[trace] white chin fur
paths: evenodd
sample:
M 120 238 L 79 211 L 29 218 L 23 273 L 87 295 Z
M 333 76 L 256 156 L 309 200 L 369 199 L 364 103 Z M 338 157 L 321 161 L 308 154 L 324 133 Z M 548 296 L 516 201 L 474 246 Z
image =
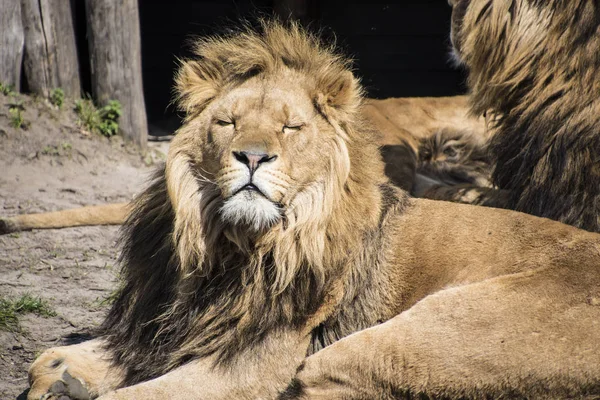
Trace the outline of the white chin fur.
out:
M 227 222 L 236 225 L 244 224 L 250 227 L 257 231 L 270 227 L 279 220 L 281 215 L 279 209 L 274 203 L 257 193 L 248 191 L 244 191 L 226 200 L 220 210 L 222 219 Z

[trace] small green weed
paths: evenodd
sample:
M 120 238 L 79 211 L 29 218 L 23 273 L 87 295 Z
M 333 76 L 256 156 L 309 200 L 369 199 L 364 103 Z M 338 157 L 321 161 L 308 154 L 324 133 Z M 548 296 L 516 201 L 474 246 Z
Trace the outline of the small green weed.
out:
M 24 107 L 22 101 L 16 101 L 16 102 L 9 104 L 10 125 L 17 129 L 27 129 L 29 124 L 25 120 L 23 115 Z
M 96 132 L 98 127 L 101 122 L 99 114 L 95 106 L 90 98 L 83 98 L 76 101 L 75 106 L 75 111 L 78 116 L 79 120 L 79 125 L 90 132 Z
M 0 297 L 0 330 L 13 331 L 19 331 L 20 327 L 18 317 L 20 314 L 32 313 L 45 317 L 52 317 L 57 315 L 55 311 L 47 304 L 47 302 L 38 297 L 34 297 L 29 294 L 25 294 L 18 299 L 9 299 L 4 297 Z
M 4 83 L 0 82 L 0 93 L 1 93 L 6 96 L 15 96 L 16 94 L 16 93 L 11 85 L 2 84 Z
M 60 155 L 60 151 L 59 150 L 56 146 L 52 146 L 48 145 L 49 146 L 45 146 L 42 150 L 42 154 L 47 155 L 56 156 Z
M 65 96 L 64 91 L 60 88 L 54 88 L 50 93 L 50 97 L 49 99 L 50 103 L 56 106 L 60 109 L 64 103 L 64 100 Z
M 120 102 L 116 100 L 110 100 L 107 105 L 103 107 L 100 111 L 100 116 L 102 121 L 99 127 L 100 133 L 105 136 L 109 137 L 117 134 L 119 128 L 118 124 L 118 120 L 122 113 L 122 108 Z
M 109 137 L 117 134 L 119 129 L 118 120 L 122 112 L 122 107 L 119 101 L 115 100 L 110 100 L 107 105 L 98 110 L 90 98 L 84 98 L 77 101 L 75 105 L 75 110 L 79 118 L 79 124 L 90 132 L 100 134 L 104 136 Z
M 116 301 L 119 296 L 120 292 L 120 291 L 119 287 L 110 292 L 107 296 L 102 299 L 99 303 L 100 306 L 106 306 L 111 305 Z
M 9 108 L 10 120 L 10 125 L 15 128 L 20 130 L 23 126 L 25 122 L 24 118 L 20 109 L 16 108 Z
M 70 158 L 72 155 L 72 145 L 68 142 L 64 142 L 60 145 L 48 145 L 43 148 L 41 152 L 43 155 L 58 156 L 67 156 Z

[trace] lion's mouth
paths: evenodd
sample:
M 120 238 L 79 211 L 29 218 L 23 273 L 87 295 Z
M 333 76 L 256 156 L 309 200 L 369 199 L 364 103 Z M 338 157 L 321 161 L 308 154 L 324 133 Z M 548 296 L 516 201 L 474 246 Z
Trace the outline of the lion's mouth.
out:
M 258 187 L 251 183 L 248 183 L 240 188 L 236 191 L 234 192 L 232 196 L 234 196 L 242 192 L 254 192 L 266 198 L 268 197 L 258 188 Z

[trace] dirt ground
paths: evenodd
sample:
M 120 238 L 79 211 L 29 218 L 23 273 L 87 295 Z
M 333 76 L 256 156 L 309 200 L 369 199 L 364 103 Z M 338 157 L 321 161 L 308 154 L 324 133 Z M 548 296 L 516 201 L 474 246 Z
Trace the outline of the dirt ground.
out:
M 127 201 L 142 188 L 153 166 L 164 158 L 167 144 L 150 144 L 149 149 L 144 152 L 123 144 L 119 137 L 110 139 L 87 133 L 78 126 L 72 103 L 68 102 L 60 109 L 41 99 L 19 95 L 15 97 L 0 94 L 0 215 L 9 216 L 24 213 L 51 211 L 78 206 Z M 85 227 L 57 230 L 41 230 L 0 236 L 0 298 L 16 298 L 26 293 L 45 300 L 56 313 L 56 317 L 43 317 L 32 314 L 20 315 L 20 328 L 11 332 L 0 330 L 0 399 L 24 399 L 27 386 L 27 369 L 36 356 L 46 348 L 80 340 L 99 324 L 108 306 L 105 300 L 115 288 L 116 282 L 118 249 L 116 245 L 118 226 L 105 227 Z M 22 102 L 24 119 L 29 126 L 27 130 L 14 128 L 10 124 L 10 103 Z

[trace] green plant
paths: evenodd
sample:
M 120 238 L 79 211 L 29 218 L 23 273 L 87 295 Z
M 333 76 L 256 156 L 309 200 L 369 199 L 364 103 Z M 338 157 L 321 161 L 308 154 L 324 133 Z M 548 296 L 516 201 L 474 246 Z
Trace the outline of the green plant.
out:
M 120 293 L 120 290 L 121 289 L 117 288 L 113 290 L 106 296 L 99 301 L 99 306 L 108 306 L 113 304 L 118 298 Z
M 49 101 L 60 109 L 64 103 L 64 100 L 65 96 L 64 91 L 60 88 L 55 88 L 50 92 L 50 96 Z
M 16 101 L 13 103 L 9 104 L 10 125 L 17 129 L 22 129 L 20 128 L 26 129 L 28 125 L 25 120 L 22 112 L 26 109 L 24 107 L 21 101 Z
M 12 96 L 16 95 L 16 93 L 11 85 L 7 85 L 0 82 L 0 93 L 1 93 L 6 96 Z
M 45 155 L 56 156 L 60 156 L 64 155 L 70 158 L 72 154 L 72 145 L 68 142 L 64 142 L 60 145 L 45 145 L 41 151 L 41 154 Z
M 80 126 L 81 126 L 90 132 L 97 132 L 97 128 L 101 122 L 99 114 L 91 99 L 87 98 L 82 98 L 84 99 L 77 100 L 75 104 L 75 111 L 78 116 Z
M 9 299 L 4 297 L 0 297 L 0 330 L 16 331 L 20 330 L 18 318 L 19 315 L 29 313 L 33 313 L 45 317 L 52 317 L 57 315 L 55 311 L 47 304 L 47 302 L 38 297 L 34 297 L 29 294 L 23 294 L 20 298 L 14 299 Z
M 80 125 L 89 131 L 94 133 L 98 133 L 108 137 L 112 136 L 117 134 L 119 129 L 118 120 L 122 112 L 122 107 L 119 101 L 115 100 L 110 100 L 107 105 L 98 110 L 90 98 L 84 98 L 76 102 L 75 110 L 78 115 Z
M 49 155 L 56 156 L 60 155 L 59 149 L 55 146 L 46 145 L 42 150 L 42 154 L 45 155 Z
M 10 125 L 17 129 L 23 128 L 25 120 L 24 120 L 21 109 L 17 108 L 9 108 L 10 120 Z
M 122 113 L 122 108 L 120 102 L 116 100 L 110 100 L 107 105 L 103 107 L 100 111 L 100 117 L 102 121 L 99 127 L 100 133 L 108 137 L 118 134 L 119 125 L 118 127 L 118 120 Z

